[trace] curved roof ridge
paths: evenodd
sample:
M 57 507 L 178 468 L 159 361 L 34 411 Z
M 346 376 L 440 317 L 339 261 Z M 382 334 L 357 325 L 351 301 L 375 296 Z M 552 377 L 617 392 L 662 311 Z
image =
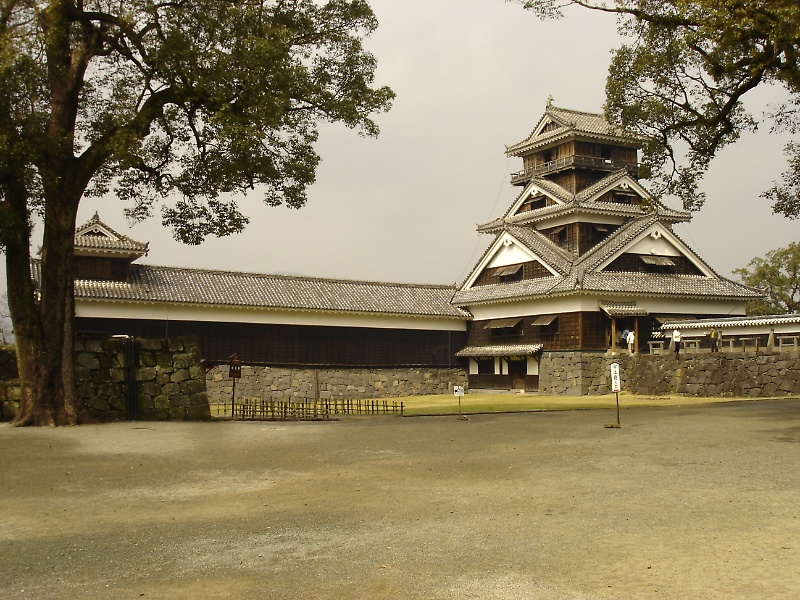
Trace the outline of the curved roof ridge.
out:
M 570 253 L 557 245 L 548 237 L 539 232 L 527 227 L 509 224 L 508 223 L 505 230 L 525 244 L 528 249 L 552 267 L 560 271 L 561 275 L 565 275 L 569 272 L 574 260 L 574 256 Z
M 330 278 L 315 276 L 292 275 L 238 271 L 223 269 L 214 269 L 190 267 L 180 267 L 160 265 L 132 265 L 132 267 L 146 267 L 155 270 L 165 270 L 234 276 L 241 277 L 249 277 L 263 279 L 290 280 L 313 282 L 322 282 L 352 285 L 372 285 L 386 287 L 420 288 L 431 289 L 453 289 L 453 285 L 443 284 L 427 284 L 380 281 L 360 279 Z
M 122 285 L 109 285 L 105 282 L 82 279 L 75 282 L 76 297 L 82 300 L 162 303 L 256 309 L 335 312 L 425 317 L 465 318 L 469 315 L 451 304 L 455 290 L 455 286 L 391 283 L 317 278 L 141 265 L 133 264 L 130 270 L 130 281 Z
M 598 191 L 612 183 L 624 179 L 628 174 L 627 169 L 618 169 L 574 195 L 577 202 L 584 202 Z
M 631 239 L 656 222 L 658 222 L 658 216 L 655 214 L 649 214 L 631 220 L 623 224 L 603 242 L 597 245 L 582 256 L 575 264 L 576 268 L 581 268 L 588 271 L 595 269 L 602 262 L 623 248 Z
M 120 233 L 101 220 L 97 211 L 92 218 L 75 230 L 74 241 L 75 248 L 80 251 L 82 249 L 99 251 L 123 253 L 139 257 L 147 254 L 149 243 L 137 241 L 130 237 Z M 99 235 L 94 235 L 90 232 L 94 229 L 99 230 Z

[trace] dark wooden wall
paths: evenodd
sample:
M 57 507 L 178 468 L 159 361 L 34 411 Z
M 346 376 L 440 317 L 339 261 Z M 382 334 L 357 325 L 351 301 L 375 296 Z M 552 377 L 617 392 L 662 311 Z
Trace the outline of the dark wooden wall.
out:
M 610 332 L 610 319 L 601 312 L 575 312 L 560 314 L 555 322 L 548 326 L 536 326 L 530 325 L 539 315 L 533 315 L 524 317 L 520 326 L 515 329 L 486 329 L 487 321 L 474 321 L 469 324 L 468 346 L 528 344 L 544 344 L 545 350 L 551 351 L 588 350 L 607 350 Z
M 476 280 L 474 286 L 492 285 L 503 283 L 508 283 L 519 280 L 525 280 L 549 277 L 554 275 L 538 261 L 530 261 L 523 263 L 519 263 L 521 268 L 517 275 L 511 278 L 503 278 L 499 274 L 505 267 L 488 268 L 483 271 Z
M 402 366 L 424 366 L 433 367 L 456 366 L 460 363 L 453 355 L 465 346 L 466 333 L 455 331 L 316 326 L 152 320 L 78 318 L 75 327 L 81 332 L 99 332 L 149 337 L 197 336 L 203 360 L 210 362 L 225 362 L 235 352 L 244 363 L 283 366 L 397 367 Z
M 625 272 L 634 272 L 661 273 L 699 276 L 703 274 L 689 259 L 684 256 L 670 256 L 669 259 L 674 263 L 675 267 L 663 267 L 656 265 L 648 265 L 642 259 L 644 255 L 629 253 L 624 253 L 603 269 L 604 271 Z
M 77 279 L 100 280 L 125 281 L 128 280 L 130 261 L 126 259 L 111 258 L 105 257 L 88 257 L 76 256 L 74 260 L 74 277 Z

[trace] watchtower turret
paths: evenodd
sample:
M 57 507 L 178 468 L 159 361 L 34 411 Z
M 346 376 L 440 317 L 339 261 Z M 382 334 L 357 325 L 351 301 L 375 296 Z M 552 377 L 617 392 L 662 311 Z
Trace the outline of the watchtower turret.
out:
M 506 147 L 507 156 L 520 156 L 523 160 L 523 170 L 512 174 L 511 181 L 512 185 L 526 186 L 534 176 L 549 180 L 571 193 L 577 193 L 596 183 L 612 172 L 625 169 L 631 177 L 638 180 L 638 150 L 642 143 L 606 121 L 603 115 L 558 108 L 548 102 L 546 111 L 534 130 L 525 140 Z

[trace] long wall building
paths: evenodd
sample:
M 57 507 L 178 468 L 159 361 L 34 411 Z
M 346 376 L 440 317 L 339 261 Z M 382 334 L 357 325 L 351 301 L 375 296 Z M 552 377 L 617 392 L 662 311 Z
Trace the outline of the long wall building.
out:
M 502 216 L 477 228 L 494 239 L 462 284 L 456 287 L 341 280 L 154 266 L 139 262 L 149 247 L 111 229 L 96 215 L 76 231 L 75 291 L 78 330 L 148 337 L 197 336 L 207 366 L 225 364 L 234 353 L 247 365 L 296 369 L 410 369 L 445 370 L 454 385 L 467 383 L 472 388 L 538 390 L 541 371 L 552 364 L 547 357 L 617 350 L 621 332 L 634 331 L 637 351 L 648 351 L 648 343 L 660 337 L 663 322 L 745 314 L 745 301 L 759 294 L 720 276 L 673 232 L 672 225 L 690 220 L 689 213 L 669 209 L 650 196 L 638 179 L 638 141 L 609 125 L 601 116 L 549 106 L 529 136 L 506 149 L 509 156 L 522 158 L 523 170 L 512 175 L 511 183 L 522 191 Z

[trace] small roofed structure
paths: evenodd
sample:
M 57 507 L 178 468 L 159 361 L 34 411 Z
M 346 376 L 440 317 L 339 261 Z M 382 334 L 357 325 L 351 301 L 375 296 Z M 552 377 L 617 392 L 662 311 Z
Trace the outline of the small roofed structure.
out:
M 784 314 L 779 315 L 744 316 L 740 317 L 689 319 L 667 319 L 661 327 L 666 339 L 676 329 L 680 330 L 683 338 L 694 341 L 686 350 L 691 351 L 710 351 L 710 335 L 713 328 L 718 331 L 721 351 L 780 351 L 800 349 L 800 314 Z
M 146 255 L 148 251 L 148 244 L 136 241 L 129 237 L 119 233 L 100 220 L 100 216 L 96 213 L 88 222 L 76 229 L 75 238 L 75 279 L 114 281 L 128 281 L 130 277 L 130 267 L 132 262 Z

